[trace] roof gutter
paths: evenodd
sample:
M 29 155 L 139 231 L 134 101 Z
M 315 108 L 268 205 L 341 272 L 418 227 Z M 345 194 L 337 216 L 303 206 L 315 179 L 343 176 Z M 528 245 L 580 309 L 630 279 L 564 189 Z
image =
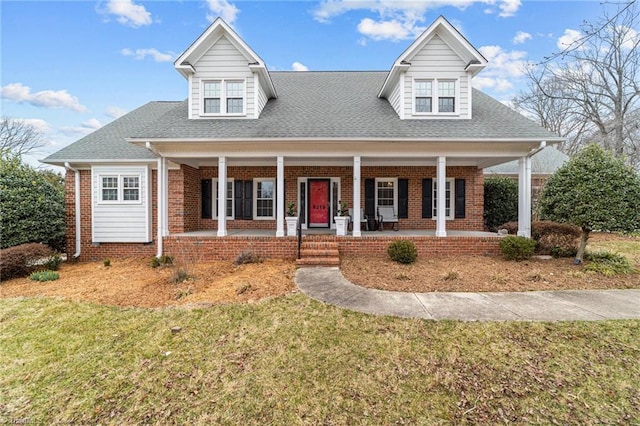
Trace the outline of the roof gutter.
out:
M 81 219 L 80 186 L 80 170 L 72 168 L 69 162 L 64 163 L 66 169 L 75 173 L 74 179 L 75 189 L 74 193 L 75 201 L 75 245 L 76 251 L 73 255 L 73 258 L 76 259 L 80 256 L 81 252 Z
M 530 158 L 542 150 L 547 146 L 547 142 L 545 141 L 541 141 L 538 147 L 532 150 L 527 156 L 527 158 Z

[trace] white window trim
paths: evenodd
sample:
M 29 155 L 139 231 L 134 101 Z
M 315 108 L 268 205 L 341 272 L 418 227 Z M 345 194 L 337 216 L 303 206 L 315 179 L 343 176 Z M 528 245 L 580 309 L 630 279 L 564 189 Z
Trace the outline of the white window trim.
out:
M 398 178 L 375 178 L 375 201 L 376 213 L 379 206 L 378 201 L 378 182 L 388 182 L 390 181 L 394 183 L 394 202 L 393 207 L 397 216 L 398 212 Z
M 455 220 L 455 178 L 446 178 L 445 182 L 449 183 L 450 191 L 450 199 L 449 203 L 450 207 L 450 214 L 444 218 L 447 220 Z M 436 221 L 437 217 L 434 211 L 437 200 L 436 195 L 437 183 L 437 179 L 434 178 L 432 181 L 432 219 Z
M 412 94 L 411 98 L 412 106 L 412 114 L 416 116 L 460 116 L 460 77 L 441 77 L 437 78 L 433 77 L 414 77 L 412 80 Z M 432 81 L 432 112 L 416 112 L 416 81 Z M 443 82 L 448 81 L 456 83 L 455 84 L 454 112 L 439 112 L 438 108 L 439 104 L 438 81 Z
M 254 178 L 253 181 L 253 220 L 274 220 L 276 217 L 277 203 L 276 182 L 276 178 Z M 258 190 L 258 182 L 268 182 L 273 182 L 274 189 L 273 194 L 273 201 L 272 216 L 257 216 L 257 204 L 258 200 L 257 196 Z
M 247 115 L 247 83 L 246 78 L 224 78 L 220 79 L 213 78 L 209 79 L 202 79 L 200 82 L 200 116 L 205 117 L 218 117 L 222 116 L 227 117 L 239 117 Z M 227 100 L 226 85 L 227 82 L 242 82 L 243 86 L 243 91 L 242 95 L 243 103 L 243 109 L 242 113 L 226 113 Z M 204 87 L 206 83 L 212 83 L 214 82 L 220 82 L 221 87 L 220 100 L 220 113 L 205 113 L 205 104 Z
M 212 211 L 212 219 L 218 220 L 217 210 L 218 202 L 217 194 L 218 186 L 218 178 L 212 178 L 212 198 L 213 202 Z M 231 199 L 227 198 L 226 201 L 231 200 L 231 216 L 226 216 L 227 219 L 231 220 L 235 220 L 235 197 L 234 178 L 227 178 L 227 186 L 230 182 L 232 188 L 231 195 Z
M 97 204 L 104 205 L 115 205 L 128 204 L 137 205 L 142 204 L 143 192 L 143 186 L 142 175 L 139 173 L 97 173 L 97 187 L 98 191 L 97 198 Z M 102 179 L 105 177 L 113 177 L 117 178 L 117 200 L 103 200 L 103 192 Z M 124 200 L 124 178 L 138 178 L 138 200 Z

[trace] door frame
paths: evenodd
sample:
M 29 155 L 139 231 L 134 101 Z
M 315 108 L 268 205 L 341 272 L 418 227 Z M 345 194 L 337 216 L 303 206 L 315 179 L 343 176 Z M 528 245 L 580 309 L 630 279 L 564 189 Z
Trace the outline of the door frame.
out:
M 297 194 L 297 204 L 300 210 L 304 204 L 304 218 L 300 217 L 301 225 L 301 229 L 308 229 L 308 218 L 309 184 L 309 180 L 330 180 L 329 193 L 329 200 L 330 204 L 329 221 L 330 226 L 327 228 L 321 228 L 315 227 L 312 229 L 335 229 L 335 225 L 333 218 L 336 212 L 334 210 L 337 203 L 341 198 L 341 177 L 312 176 L 306 177 L 298 177 L 296 190 Z M 304 183 L 304 195 L 301 194 L 301 184 Z M 335 184 L 337 191 L 337 196 L 335 195 L 333 189 Z

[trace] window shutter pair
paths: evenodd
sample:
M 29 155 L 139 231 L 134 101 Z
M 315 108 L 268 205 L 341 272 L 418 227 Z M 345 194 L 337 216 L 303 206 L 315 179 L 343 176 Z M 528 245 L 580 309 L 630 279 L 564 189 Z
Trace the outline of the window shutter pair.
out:
M 408 179 L 398 179 L 398 211 L 397 213 L 399 218 L 408 218 Z M 365 179 L 365 216 L 374 217 L 377 213 L 375 203 L 375 179 L 368 178 L 370 179 Z
M 465 179 L 455 179 L 454 189 L 455 193 L 454 208 L 454 217 L 457 219 L 465 218 L 466 214 L 465 206 L 466 202 L 466 198 L 465 194 L 466 184 Z M 433 200 L 433 179 L 427 178 L 422 180 L 422 218 L 432 218 Z

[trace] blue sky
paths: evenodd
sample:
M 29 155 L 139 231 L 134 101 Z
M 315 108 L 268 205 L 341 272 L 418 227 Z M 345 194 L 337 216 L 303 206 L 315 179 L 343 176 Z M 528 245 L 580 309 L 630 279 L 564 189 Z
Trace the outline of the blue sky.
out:
M 0 1 L 1 55 L 0 94 L 3 115 L 28 121 L 43 132 L 47 141 L 46 149 L 27 160 L 32 164 L 125 113 L 152 100 L 181 100 L 187 97 L 187 83 L 173 67 L 173 60 L 193 42 L 217 16 L 222 16 L 265 61 L 270 70 L 387 70 L 408 45 L 439 15 L 444 15 L 489 61 L 489 66 L 474 79 L 474 85 L 499 100 L 508 101 L 523 87 L 522 66 L 526 61 L 536 62 L 580 36 L 580 24 L 585 20 L 596 20 L 603 11 L 598 1 L 454 0 L 406 1 L 237 1 L 228 0 L 174 1 L 105 0 L 101 1 Z

